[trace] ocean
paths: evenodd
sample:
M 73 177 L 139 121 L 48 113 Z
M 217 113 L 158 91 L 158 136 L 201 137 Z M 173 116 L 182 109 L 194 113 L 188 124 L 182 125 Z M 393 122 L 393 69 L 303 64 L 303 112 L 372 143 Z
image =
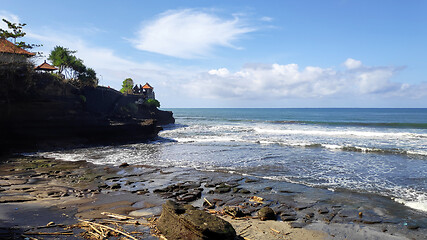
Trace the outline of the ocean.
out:
M 116 146 L 95 147 L 73 150 L 38 153 L 44 156 L 67 160 L 86 160 L 99 164 L 118 164 L 123 163 L 188 168 L 204 171 L 218 171 L 247 176 L 253 176 L 270 180 L 276 183 L 285 182 L 334 191 L 348 191 L 380 195 L 394 200 L 416 210 L 427 212 L 427 109 L 235 109 L 165 109 L 173 111 L 176 124 L 166 126 L 154 142 Z

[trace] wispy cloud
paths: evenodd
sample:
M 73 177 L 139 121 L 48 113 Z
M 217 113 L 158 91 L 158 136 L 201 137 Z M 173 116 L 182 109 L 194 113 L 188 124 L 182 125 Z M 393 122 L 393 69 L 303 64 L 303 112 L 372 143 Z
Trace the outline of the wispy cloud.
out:
M 264 22 L 272 22 L 273 20 L 273 18 L 266 16 L 262 17 L 259 19 Z
M 55 30 L 45 29 L 44 32 L 38 33 L 28 32 L 28 37 L 43 43 L 43 47 L 41 49 L 46 57 L 47 58 L 51 50 L 58 45 L 77 51 L 75 55 L 83 60 L 86 66 L 90 67 L 95 69 L 103 85 L 111 85 L 112 87 L 119 88 L 123 80 L 128 77 L 131 77 L 135 79 L 157 79 L 160 81 L 171 76 L 165 76 L 164 67 L 150 62 L 139 62 L 126 59 L 118 55 L 114 50 L 97 46 L 89 43 L 78 36 L 69 34 Z
M 239 71 L 232 73 L 227 68 L 213 69 L 195 78 L 191 83 L 191 92 L 195 93 L 200 97 L 210 98 L 245 99 L 261 99 L 300 98 L 321 98 L 335 96 L 350 97 L 358 97 L 368 95 L 378 95 L 382 97 L 403 96 L 410 98 L 427 96 L 427 83 L 412 85 L 393 82 L 390 80 L 398 72 L 404 68 L 400 67 L 373 67 L 363 66 L 360 60 L 348 59 L 344 64 L 348 69 L 340 71 L 329 68 L 323 68 L 310 66 L 300 70 L 298 64 L 289 64 L 285 65 L 275 64 L 270 65 L 254 64 L 246 66 Z
M 244 35 L 256 29 L 249 27 L 235 14 L 232 19 L 223 19 L 210 13 L 192 9 L 168 11 L 161 14 L 153 21 L 144 24 L 137 34 L 137 38 L 133 40 L 136 48 L 142 50 L 180 58 L 184 58 L 188 59 L 195 58 L 202 58 L 210 55 L 214 47 L 220 46 L 225 47 L 237 48 L 233 43 Z

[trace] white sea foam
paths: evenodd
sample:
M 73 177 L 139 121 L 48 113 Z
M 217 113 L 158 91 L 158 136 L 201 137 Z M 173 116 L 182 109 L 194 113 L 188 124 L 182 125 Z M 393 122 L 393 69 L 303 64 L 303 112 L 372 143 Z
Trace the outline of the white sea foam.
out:
M 407 132 L 390 132 L 368 131 L 364 131 L 342 130 L 327 130 L 299 129 L 284 129 L 256 127 L 253 129 L 258 133 L 265 133 L 277 135 L 305 135 L 328 136 L 352 136 L 368 138 L 381 138 L 385 137 L 397 139 L 395 138 L 414 138 L 427 137 L 427 134 L 415 134 Z
M 421 198 L 418 200 L 412 201 L 408 200 L 404 200 L 400 198 L 394 198 L 395 201 L 411 208 L 419 210 L 426 212 L 427 212 L 427 199 L 419 197 Z
M 427 156 L 427 150 L 409 150 L 408 149 L 407 154 L 412 155 L 420 155 Z
M 226 142 L 241 141 L 241 139 L 233 138 L 235 137 L 220 136 L 216 136 L 214 137 L 200 137 L 196 138 L 192 137 L 186 138 L 177 138 L 173 139 L 180 143 L 189 143 L 196 142 L 200 143 L 217 142 Z
M 342 149 L 343 146 L 331 144 L 325 144 L 321 145 L 328 149 L 334 150 L 338 150 Z

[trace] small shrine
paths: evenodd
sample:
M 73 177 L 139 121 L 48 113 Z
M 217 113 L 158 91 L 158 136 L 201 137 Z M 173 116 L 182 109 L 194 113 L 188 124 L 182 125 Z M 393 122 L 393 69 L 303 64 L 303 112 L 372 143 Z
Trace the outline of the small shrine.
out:
M 54 71 L 59 69 L 47 63 L 45 59 L 44 63 L 43 63 L 33 69 L 36 70 L 49 72 Z

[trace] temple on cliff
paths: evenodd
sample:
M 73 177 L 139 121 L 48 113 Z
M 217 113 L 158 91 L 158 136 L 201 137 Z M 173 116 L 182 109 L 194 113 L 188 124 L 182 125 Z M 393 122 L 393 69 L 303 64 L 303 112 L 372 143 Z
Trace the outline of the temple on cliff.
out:
M 147 82 L 144 86 L 140 85 L 136 84 L 133 89 L 133 94 L 138 95 L 144 96 L 142 97 L 145 99 L 155 99 L 155 94 L 153 89 L 155 89 L 148 83 Z

